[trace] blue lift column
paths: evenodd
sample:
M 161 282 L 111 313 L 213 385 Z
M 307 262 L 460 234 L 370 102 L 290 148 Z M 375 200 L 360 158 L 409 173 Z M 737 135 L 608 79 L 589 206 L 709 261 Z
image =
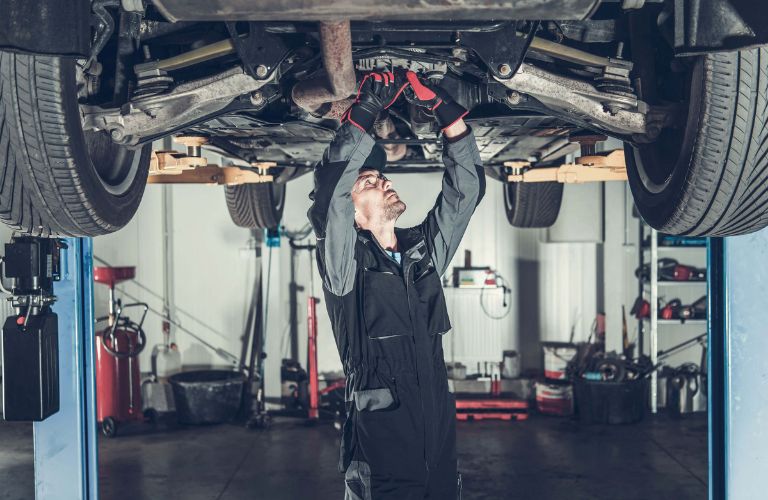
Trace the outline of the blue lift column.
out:
M 59 349 L 60 411 L 44 421 L 34 424 L 35 500 L 96 500 L 98 496 L 97 430 L 95 392 L 95 359 L 93 296 L 92 240 L 84 238 L 70 238 L 65 240 L 69 248 L 61 250 L 61 280 L 54 285 L 54 293 L 57 298 L 52 310 L 59 316 Z
M 709 383 L 710 387 L 709 410 L 710 419 L 709 446 L 710 471 L 709 476 L 710 500 L 734 500 L 768 498 L 765 481 L 768 470 L 768 229 L 749 235 L 709 240 L 709 343 Z

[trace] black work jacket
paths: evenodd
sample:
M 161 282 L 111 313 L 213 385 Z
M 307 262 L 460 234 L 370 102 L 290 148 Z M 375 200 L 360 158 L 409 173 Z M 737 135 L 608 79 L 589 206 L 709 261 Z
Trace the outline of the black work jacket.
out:
M 400 265 L 382 249 L 371 233 L 355 229 L 351 191 L 359 170 L 374 144 L 373 137 L 347 124 L 340 128 L 315 172 L 314 202 L 308 214 L 318 240 L 318 266 L 323 279 L 326 304 L 338 349 L 347 379 L 347 397 L 350 413 L 383 411 L 399 405 L 413 405 L 421 417 L 416 434 L 423 435 L 425 460 L 429 466 L 439 452 L 440 438 L 446 414 L 453 415 L 452 400 L 449 395 L 441 338 L 451 328 L 440 279 L 457 249 L 471 216 L 484 193 L 485 184 L 480 157 L 472 132 L 455 142 L 445 142 L 443 158 L 446 168 L 440 193 L 434 207 L 420 225 L 409 229 L 395 229 L 402 260 Z M 346 469 L 354 450 L 354 434 L 347 424 L 344 431 L 340 469 Z M 402 383 L 418 390 L 407 392 L 419 396 L 403 398 Z

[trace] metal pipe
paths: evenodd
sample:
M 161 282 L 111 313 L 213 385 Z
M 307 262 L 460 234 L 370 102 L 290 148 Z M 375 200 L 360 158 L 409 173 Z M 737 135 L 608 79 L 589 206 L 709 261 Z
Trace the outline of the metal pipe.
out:
M 614 65 L 609 58 L 600 56 L 562 44 L 557 43 L 538 37 L 533 37 L 529 48 L 555 58 L 579 64 L 583 64 L 587 66 L 606 67 Z M 526 36 L 524 33 L 518 32 L 518 36 Z
M 227 55 L 234 54 L 236 51 L 232 39 L 225 39 L 166 59 L 140 64 L 135 67 L 136 72 L 154 69 L 158 69 L 166 71 L 172 71 L 186 67 Z
M 293 88 L 291 94 L 293 101 L 301 108 L 312 113 L 318 113 L 324 106 L 347 98 L 355 93 L 357 83 L 352 56 L 352 47 L 350 22 L 348 20 L 337 22 L 319 22 L 319 28 L 322 56 L 325 71 L 324 75 L 297 83 Z

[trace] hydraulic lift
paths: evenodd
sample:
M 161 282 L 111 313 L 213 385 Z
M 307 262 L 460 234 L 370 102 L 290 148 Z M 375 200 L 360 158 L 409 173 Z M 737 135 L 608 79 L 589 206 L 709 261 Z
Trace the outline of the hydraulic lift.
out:
M 763 494 L 762 474 L 768 463 L 768 433 L 762 420 L 768 399 L 768 384 L 763 383 L 768 373 L 768 336 L 764 330 L 768 324 L 768 309 L 759 302 L 768 295 L 768 265 L 764 264 L 768 249 L 768 229 L 751 235 L 728 238 L 710 238 L 708 244 L 708 287 L 709 313 L 708 325 L 709 421 L 709 496 L 711 500 L 761 498 Z M 90 239 L 65 239 L 61 254 L 60 280 L 54 286 L 56 301 L 51 308 L 58 316 L 58 366 L 59 388 L 58 412 L 34 424 L 35 470 L 35 493 L 38 500 L 78 499 L 93 500 L 98 498 L 98 464 L 95 392 L 92 244 Z M 578 163 L 545 169 L 528 169 L 526 165 L 510 165 L 509 182 L 580 182 L 620 180 L 626 175 L 623 153 L 584 156 Z M 240 177 L 240 172 L 212 172 L 214 177 L 194 176 L 186 172 L 205 165 L 185 163 L 181 157 L 163 156 L 162 161 L 171 162 L 182 159 L 181 175 L 164 172 L 157 181 L 202 182 L 216 184 L 271 181 L 266 171 L 269 165 Z
M 49 248 L 51 240 L 22 237 L 13 248 L 6 247 L 3 270 L 4 277 L 15 276 L 12 287 L 17 314 L 7 319 L 3 333 L 4 417 L 19 420 L 33 420 L 35 498 L 41 500 L 76 499 L 93 500 L 98 498 L 98 464 L 95 370 L 95 347 L 93 297 L 92 240 L 83 238 L 63 240 L 59 250 Z M 37 393 L 31 400 L 9 399 L 8 390 L 11 383 Z M 28 365 L 22 370 L 16 370 L 10 360 L 23 357 Z M 58 320 L 41 327 L 35 325 L 35 317 Z M 46 376 L 47 381 L 31 376 L 33 369 Z M 47 411 L 35 411 L 47 406 L 56 411 L 50 416 Z M 45 339 L 44 343 L 29 342 L 37 338 Z M 19 332 L 12 328 L 13 323 L 20 327 Z M 20 329 L 25 320 L 27 329 Z M 52 283 L 54 296 L 49 293 Z M 35 363 L 35 359 L 48 361 Z M 40 307 L 41 302 L 50 308 Z M 49 275 L 49 280 L 39 277 Z M 37 293 L 29 294 L 36 287 Z

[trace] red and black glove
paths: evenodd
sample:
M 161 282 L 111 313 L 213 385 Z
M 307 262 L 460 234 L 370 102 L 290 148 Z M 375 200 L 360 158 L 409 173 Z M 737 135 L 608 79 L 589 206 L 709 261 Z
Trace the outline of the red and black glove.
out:
M 406 93 L 406 98 L 415 105 L 425 108 L 434 115 L 441 130 L 448 128 L 466 115 L 469 111 L 454 101 L 452 97 L 442 88 L 418 77 L 413 71 L 406 71 L 406 78 L 411 87 Z
M 366 132 L 370 131 L 379 113 L 383 110 L 388 108 L 396 101 L 403 89 L 407 86 L 408 82 L 390 72 L 373 72 L 366 75 L 361 82 L 356 99 L 342 119 L 342 122 L 348 121 L 362 130 Z

